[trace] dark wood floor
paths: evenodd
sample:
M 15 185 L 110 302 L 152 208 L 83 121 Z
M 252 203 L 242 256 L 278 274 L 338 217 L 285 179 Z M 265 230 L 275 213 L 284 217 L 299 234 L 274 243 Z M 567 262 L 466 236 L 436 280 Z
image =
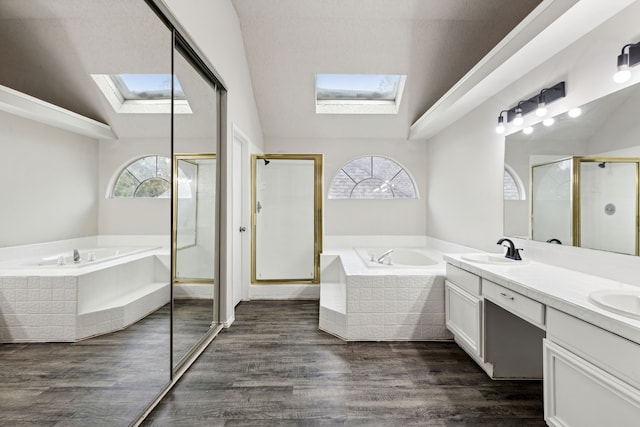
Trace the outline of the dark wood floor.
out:
M 169 306 L 167 305 L 127 329 L 74 343 L 50 343 L 0 344 L 0 426 L 127 426 L 157 394 L 169 380 Z
M 151 426 L 420 426 L 429 425 L 466 426 L 543 426 L 542 391 L 540 381 L 491 381 L 455 343 L 417 342 L 346 343 L 318 330 L 318 303 L 303 301 L 254 301 L 239 304 L 233 326 L 222 332 L 142 425 Z
M 170 380 L 169 340 L 169 304 L 124 330 L 74 343 L 12 344 L 0 344 L 0 426 L 128 426 L 135 418 Z M 212 300 L 177 300 L 174 307 L 174 353 L 176 362 L 209 328 L 213 315 Z
M 214 314 L 213 303 L 213 299 L 174 299 L 173 324 L 173 356 L 174 366 L 177 364 L 200 338 L 207 333 L 212 324 Z

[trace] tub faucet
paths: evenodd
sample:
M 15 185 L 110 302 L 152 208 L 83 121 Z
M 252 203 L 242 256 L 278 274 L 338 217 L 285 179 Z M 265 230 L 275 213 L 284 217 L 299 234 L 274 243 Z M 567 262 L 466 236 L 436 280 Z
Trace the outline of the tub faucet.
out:
M 382 264 L 385 258 L 390 257 L 391 253 L 395 250 L 394 249 L 390 249 L 384 253 L 379 257 L 378 257 L 376 261 L 380 264 Z
M 73 259 L 74 263 L 79 263 L 81 260 L 81 258 L 78 250 L 76 249 L 74 249 L 73 252 Z
M 507 249 L 505 256 L 506 258 L 514 260 L 521 260 L 521 257 L 518 251 L 522 249 L 516 249 L 514 244 L 512 240 L 505 238 L 501 238 L 497 243 L 497 244 L 505 246 L 507 246 L 502 244 L 505 242 L 508 244 Z

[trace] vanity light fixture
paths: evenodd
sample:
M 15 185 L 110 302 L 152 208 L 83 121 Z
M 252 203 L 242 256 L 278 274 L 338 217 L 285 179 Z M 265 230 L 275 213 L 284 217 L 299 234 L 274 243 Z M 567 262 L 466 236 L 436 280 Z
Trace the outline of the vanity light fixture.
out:
M 503 134 L 504 133 L 506 129 L 504 125 L 504 120 L 503 113 L 507 112 L 507 110 L 502 110 L 499 115 L 498 120 L 498 124 L 495 130 L 496 130 L 496 133 L 501 134 Z
M 550 87 L 542 89 L 538 94 L 526 100 L 519 101 L 516 106 L 506 110 L 507 116 L 507 123 L 511 122 L 516 126 L 522 126 L 524 122 L 523 116 L 535 110 L 538 117 L 544 117 L 547 113 L 547 106 L 556 100 L 566 96 L 565 81 L 556 84 Z M 502 117 L 504 110 L 499 115 L 497 132 L 504 127 L 504 120 Z
M 551 126 L 555 123 L 555 119 L 552 117 L 550 117 L 543 120 L 543 125 L 547 127 Z
M 536 110 L 536 116 L 541 117 L 546 116 L 547 112 L 546 104 L 544 96 L 541 91 L 541 93 L 538 97 L 538 106 Z
M 523 129 L 523 133 L 527 135 L 531 134 L 533 131 L 534 130 L 533 127 L 529 126 Z
M 630 68 L 640 63 L 640 42 L 633 44 L 633 43 L 624 45 L 621 50 L 621 54 L 617 56 L 617 70 L 612 79 L 617 83 L 623 83 L 628 81 L 631 76 Z
M 515 110 L 515 116 L 513 122 L 513 124 L 517 126 L 521 126 L 523 124 L 524 120 L 522 114 L 522 109 L 519 105 Z

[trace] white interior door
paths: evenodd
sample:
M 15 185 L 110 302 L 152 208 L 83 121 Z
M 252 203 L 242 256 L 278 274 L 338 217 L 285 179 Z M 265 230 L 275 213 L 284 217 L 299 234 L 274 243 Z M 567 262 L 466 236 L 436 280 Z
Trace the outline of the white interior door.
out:
M 244 142 L 234 135 L 232 159 L 233 164 L 232 173 L 232 225 L 233 229 L 232 250 L 232 276 L 233 284 L 232 288 L 233 300 L 233 306 L 237 305 L 243 298 L 243 290 L 244 286 L 243 275 L 243 242 L 247 227 L 243 222 L 243 190 L 245 183 L 245 173 L 246 169 L 244 165 L 243 148 Z

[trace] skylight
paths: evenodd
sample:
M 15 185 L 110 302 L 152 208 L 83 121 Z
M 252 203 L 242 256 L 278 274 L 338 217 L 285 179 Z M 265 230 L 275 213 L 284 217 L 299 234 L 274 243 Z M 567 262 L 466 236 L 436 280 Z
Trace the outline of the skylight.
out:
M 123 96 L 125 100 L 140 100 L 171 99 L 171 76 L 168 74 L 119 74 L 110 76 L 113 82 Z M 184 94 L 177 77 L 174 76 L 174 95 L 175 99 L 184 99 Z
M 92 75 L 92 77 L 115 111 L 119 113 L 150 114 L 167 114 L 171 112 L 171 74 L 120 74 L 108 75 L 102 74 L 100 75 Z M 177 76 L 173 76 L 174 86 L 174 113 L 179 114 L 190 114 L 192 111 L 186 98 Z
M 321 114 L 397 114 L 399 107 L 406 78 L 406 75 L 356 74 L 316 74 L 316 113 Z

